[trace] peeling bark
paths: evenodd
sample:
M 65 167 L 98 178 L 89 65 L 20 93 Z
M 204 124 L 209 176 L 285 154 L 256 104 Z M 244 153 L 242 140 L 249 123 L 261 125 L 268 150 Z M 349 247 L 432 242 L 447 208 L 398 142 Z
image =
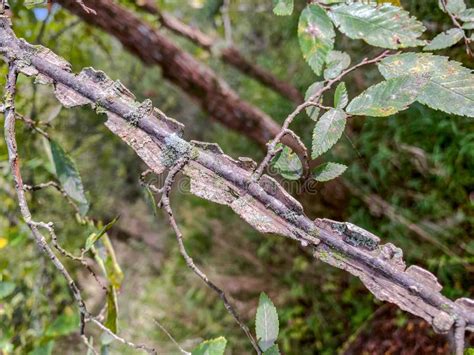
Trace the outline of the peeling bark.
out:
M 107 127 L 132 147 L 151 169 L 159 173 L 172 166 L 183 156 L 187 156 L 190 161 L 183 172 L 190 178 L 194 193 L 217 203 L 228 205 L 252 226 L 261 232 L 279 234 L 297 241 L 302 247 L 310 248 L 314 256 L 325 262 L 349 272 L 358 277 L 377 298 L 393 303 L 402 309 L 428 321 L 438 333 L 446 333 L 453 328 L 474 331 L 474 300 L 462 298 L 454 302 L 440 294 L 441 286 L 434 275 L 416 265 L 405 268 L 402 250 L 390 243 L 375 246 L 369 250 L 353 243 L 353 236 L 347 232 L 347 228 L 339 228 L 341 223 L 319 219 L 313 222 L 304 213 L 298 204 L 274 181 L 266 179 L 257 182 L 251 179 L 251 173 L 241 163 L 225 155 L 214 145 L 205 146 L 188 142 L 181 138 L 183 126 L 167 117 L 160 111 L 149 106 L 148 102 L 138 103 L 128 91 L 110 79 L 102 72 L 87 68 L 77 75 L 73 74 L 68 63 L 50 51 L 36 47 L 16 38 L 9 25 L 7 17 L 0 17 L 0 53 L 8 63 L 15 62 L 21 72 L 27 75 L 41 77 L 43 82 L 53 83 L 56 88 L 55 94 L 60 97 L 64 105 L 69 106 L 88 103 L 108 115 Z M 348 228 L 353 232 L 358 230 L 363 238 L 367 235 L 362 228 Z

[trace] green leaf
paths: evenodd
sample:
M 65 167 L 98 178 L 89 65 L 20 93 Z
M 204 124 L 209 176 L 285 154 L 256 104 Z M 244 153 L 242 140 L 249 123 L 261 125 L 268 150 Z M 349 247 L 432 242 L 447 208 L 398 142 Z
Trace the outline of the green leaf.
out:
M 118 307 L 116 290 L 114 286 L 109 286 L 107 294 L 107 314 L 106 319 L 104 325 L 115 333 L 117 333 L 118 321 Z
M 79 317 L 77 312 L 68 311 L 72 314 L 63 314 L 57 317 L 52 324 L 51 324 L 46 328 L 45 335 L 49 337 L 57 337 L 67 335 L 75 331 L 79 328 Z
M 346 113 L 340 109 L 331 109 L 324 114 L 315 125 L 312 138 L 312 158 L 314 159 L 329 150 L 341 137 L 344 131 L 346 123 Z
M 324 87 L 324 82 L 316 82 L 309 86 L 305 94 L 305 101 L 308 101 L 312 95 L 313 96 L 315 94 Z M 320 110 L 320 108 L 316 106 L 311 106 L 306 108 L 306 112 L 309 117 L 313 120 L 316 121 L 318 118 Z
M 122 283 L 124 276 L 121 268 L 117 261 L 113 247 L 107 235 L 105 234 L 102 239 L 102 242 L 107 252 L 107 256 L 104 265 L 106 270 L 106 274 L 107 278 L 111 285 L 118 289 L 119 289 Z
M 310 4 L 303 10 L 300 16 L 298 26 L 298 35 L 300 47 L 304 58 L 312 69 L 317 75 L 320 75 L 329 52 L 333 49 L 335 36 L 333 25 L 325 10 L 318 5 Z
M 327 67 L 324 71 L 324 79 L 328 80 L 336 78 L 342 71 L 349 67 L 351 60 L 350 56 L 347 53 L 339 51 L 331 51 L 328 55 L 326 61 Z
M 272 162 L 273 166 L 281 176 L 288 180 L 297 180 L 301 177 L 303 170 L 301 161 L 297 155 L 288 147 L 284 146 L 278 154 L 274 158 Z
M 425 41 L 418 39 L 425 30 L 424 26 L 406 11 L 399 7 L 389 4 L 385 4 L 377 6 L 360 3 L 338 5 L 331 9 L 329 15 L 339 29 L 350 38 L 355 39 L 361 39 L 374 46 L 394 49 L 424 45 Z
M 463 24 L 462 28 L 466 30 L 470 30 L 474 29 L 474 21 L 472 22 L 467 22 Z M 472 35 L 471 38 L 472 40 Z
M 87 239 L 85 245 L 85 250 L 86 252 L 90 250 L 90 249 L 105 233 L 111 229 L 114 224 L 118 221 L 119 217 L 120 216 L 117 216 L 110 222 L 103 227 L 96 233 L 92 233 Z
M 280 355 L 280 351 L 278 346 L 279 345 L 275 344 L 270 347 L 270 348 L 265 351 L 264 351 L 263 355 Z
M 446 5 L 446 9 L 443 4 L 442 0 L 438 1 L 440 9 L 444 12 L 446 12 L 446 10 L 451 13 L 456 15 L 461 13 L 466 10 L 466 5 L 464 1 L 465 0 L 444 0 Z
M 273 4 L 274 6 L 273 11 L 275 15 L 282 16 L 291 15 L 293 11 L 294 5 L 294 1 L 292 0 L 273 0 Z
M 348 95 L 345 83 L 341 81 L 336 88 L 334 98 L 334 104 L 336 108 L 344 109 L 347 106 L 349 98 Z
M 474 355 L 474 348 L 468 348 L 464 351 L 464 355 Z
M 459 19 L 464 22 L 470 22 L 474 21 L 474 8 L 470 8 L 462 12 L 458 15 Z
M 463 37 L 464 33 L 460 28 L 454 28 L 437 35 L 428 45 L 423 48 L 424 51 L 444 49 L 450 47 L 460 41 Z
M 265 351 L 272 347 L 276 340 L 278 336 L 279 330 L 279 323 L 277 311 L 275 307 L 272 302 L 266 294 L 262 292 L 260 295 L 258 309 L 257 307 L 256 322 L 256 333 L 258 342 L 260 347 L 262 351 Z
M 376 117 L 383 117 L 392 115 L 400 111 L 407 109 L 409 105 L 415 101 L 418 95 L 427 82 L 426 78 L 417 75 L 409 76 L 408 75 L 387 80 L 380 83 L 369 88 L 361 94 L 352 100 L 346 110 L 350 115 L 364 115 Z
M 339 176 L 344 173 L 347 168 L 345 165 L 331 162 L 329 162 L 320 165 L 313 170 L 312 177 L 317 181 L 321 182 L 325 182 L 333 179 Z
M 227 341 L 224 337 L 219 337 L 214 339 L 205 341 L 200 344 L 192 351 L 192 355 L 223 355 L 226 347 Z
M 77 202 L 80 210 L 81 216 L 85 216 L 89 208 L 89 204 L 85 195 L 84 189 L 80 175 L 73 160 L 56 141 L 50 140 L 50 145 L 52 161 L 57 177 L 60 182 L 62 187 L 68 196 L 76 202 Z
M 387 79 L 398 77 L 404 75 L 422 75 L 428 77 L 428 81 L 418 96 L 417 101 L 434 109 L 440 110 L 452 114 L 474 117 L 474 76 L 471 70 L 463 67 L 461 63 L 454 61 L 449 61 L 447 57 L 439 56 L 428 53 L 407 53 L 385 58 L 378 66 L 381 73 Z
M 29 9 L 34 8 L 32 7 L 46 6 L 48 2 L 47 0 L 25 0 L 24 3 L 25 7 L 26 7 Z
M 0 299 L 6 298 L 14 292 L 16 285 L 13 283 L 12 282 L 0 281 Z

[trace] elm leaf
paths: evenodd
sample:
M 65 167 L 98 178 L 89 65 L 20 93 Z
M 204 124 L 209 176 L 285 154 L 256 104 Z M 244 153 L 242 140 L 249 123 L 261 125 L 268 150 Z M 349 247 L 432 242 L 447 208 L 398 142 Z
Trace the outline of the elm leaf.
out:
M 461 29 L 457 28 L 453 28 L 437 35 L 428 45 L 423 48 L 424 51 L 444 49 L 452 46 L 458 42 L 463 38 L 464 33 Z
M 302 12 L 299 19 L 298 28 L 298 37 L 301 50 L 304 58 L 312 69 L 317 75 L 320 75 L 329 52 L 334 48 L 335 32 L 332 23 L 325 10 L 319 6 L 314 4 L 309 4 Z
M 427 82 L 427 78 L 420 76 L 410 76 L 406 76 L 398 77 L 384 81 L 376 85 L 372 86 L 351 101 L 346 110 L 350 115 L 365 115 L 375 117 L 383 117 L 392 115 L 400 111 L 407 109 L 409 105 L 413 103 Z
M 346 123 L 346 115 L 344 111 L 340 109 L 331 109 L 324 114 L 317 122 L 314 129 L 312 139 L 312 158 L 314 159 L 326 152 L 340 139 L 344 131 Z
M 262 351 L 264 352 L 272 347 L 276 340 L 278 336 L 279 330 L 279 323 L 278 316 L 276 308 L 270 299 L 263 291 L 260 295 L 258 309 L 257 307 L 256 322 L 256 334 L 259 345 Z
M 303 169 L 301 161 L 297 155 L 289 147 L 285 146 L 277 153 L 272 162 L 272 165 L 281 176 L 288 180 L 297 180 L 302 176 Z
M 315 94 L 324 87 L 324 82 L 316 82 L 309 86 L 305 94 L 305 101 L 307 101 Z M 316 121 L 317 120 L 319 116 L 320 108 L 316 106 L 311 106 L 306 108 L 306 112 L 309 117 L 314 121 Z
M 320 165 L 313 170 L 312 176 L 316 181 L 323 182 L 329 181 L 339 176 L 344 173 L 347 168 L 345 165 L 331 162 L 329 162 Z
M 324 79 L 328 80 L 336 78 L 342 71 L 349 67 L 351 60 L 350 56 L 347 53 L 339 51 L 331 51 L 328 55 L 326 61 L 327 67 L 324 71 Z
M 348 95 L 345 83 L 341 81 L 336 88 L 334 96 L 334 104 L 336 108 L 344 109 L 347 106 L 349 98 Z
M 474 117 L 474 75 L 471 69 L 463 67 L 461 63 L 447 59 L 447 57 L 434 55 L 429 53 L 405 53 L 386 58 L 378 64 L 378 68 L 382 75 L 387 79 L 395 78 L 405 75 L 422 75 L 428 78 L 428 82 L 421 91 L 417 98 L 417 101 L 434 109 L 443 111 L 450 114 L 454 114 L 463 116 Z
M 329 15 L 339 30 L 352 39 L 362 39 L 369 44 L 379 47 L 394 49 L 424 45 L 425 41 L 418 39 L 426 29 L 422 23 L 410 16 L 408 12 L 399 7 L 389 4 L 377 5 L 373 5 L 361 3 L 353 3 L 349 4 L 338 5 L 332 8 Z

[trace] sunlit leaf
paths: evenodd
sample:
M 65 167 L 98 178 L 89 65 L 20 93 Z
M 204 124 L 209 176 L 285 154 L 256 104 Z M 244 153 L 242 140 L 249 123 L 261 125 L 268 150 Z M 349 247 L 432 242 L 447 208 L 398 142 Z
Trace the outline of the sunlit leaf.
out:
M 374 46 L 393 49 L 425 45 L 424 41 L 419 39 L 425 29 L 421 22 L 410 16 L 408 12 L 399 7 L 388 4 L 380 5 L 376 6 L 362 3 L 354 3 L 335 6 L 328 14 L 341 31 L 349 37 L 353 39 L 361 39 Z
M 270 299 L 263 291 L 260 295 L 258 309 L 257 307 L 256 322 L 256 332 L 257 338 L 260 348 L 264 351 L 268 350 L 275 342 L 278 336 L 279 330 L 279 323 L 277 311 L 275 307 Z
M 395 6 L 401 6 L 400 0 L 377 0 L 377 4 L 382 4 L 387 3 L 391 4 Z
M 275 15 L 282 16 L 291 15 L 293 11 L 294 5 L 294 1 L 292 0 L 273 0 L 273 7 L 274 5 L 273 11 Z
M 316 181 L 323 182 L 329 181 L 339 176 L 344 173 L 347 168 L 345 165 L 331 162 L 329 162 L 320 165 L 313 170 L 312 176 Z
M 463 67 L 461 63 L 454 61 L 449 61 L 447 57 L 439 56 L 426 53 L 405 53 L 384 59 L 378 66 L 380 71 L 384 77 L 388 79 L 398 77 L 404 75 L 423 75 L 428 77 L 428 82 L 421 91 L 417 98 L 419 102 L 435 109 L 454 114 L 474 117 L 474 76 L 471 70 Z
M 439 6 L 439 8 L 445 12 L 446 12 L 446 10 L 451 13 L 456 15 L 461 13 L 466 10 L 466 5 L 464 0 L 438 0 Z
M 324 78 L 327 80 L 336 78 L 342 71 L 349 67 L 351 60 L 350 56 L 347 53 L 339 51 L 330 51 L 326 59 L 327 67 L 324 71 Z
M 341 81 L 336 88 L 334 96 L 334 104 L 336 108 L 344 109 L 347 106 L 349 98 L 348 95 L 345 83 Z
M 89 208 L 89 204 L 85 194 L 84 189 L 80 175 L 73 160 L 56 141 L 50 140 L 50 145 L 52 161 L 54 166 L 57 177 L 60 182 L 62 187 L 69 197 L 75 201 L 78 205 L 82 216 L 86 214 Z
M 390 79 L 382 82 L 369 88 L 351 101 L 346 110 L 350 115 L 364 115 L 376 117 L 383 117 L 392 115 L 400 111 L 407 109 L 409 105 L 413 103 L 422 89 L 427 83 L 427 78 L 415 75 L 411 76 L 406 75 L 401 77 Z
M 272 165 L 281 176 L 288 180 L 297 180 L 301 177 L 303 170 L 301 161 L 297 155 L 288 147 L 284 146 L 275 157 L 272 162 Z
M 428 45 L 423 48 L 425 51 L 442 49 L 450 47 L 460 41 L 463 37 L 464 32 L 458 28 L 454 28 L 437 35 Z
M 462 12 L 458 15 L 459 19 L 464 22 L 470 22 L 474 21 L 474 8 L 470 8 Z
M 328 54 L 333 48 L 334 44 L 335 32 L 332 23 L 325 10 L 319 6 L 314 4 L 309 4 L 301 13 L 298 25 L 298 35 L 300 47 L 304 58 L 316 74 L 320 76 Z
M 346 113 L 340 109 L 331 109 L 324 114 L 317 122 L 314 129 L 312 139 L 312 158 L 314 159 L 329 150 L 341 137 L 344 131 L 346 123 Z
M 474 21 L 470 22 L 467 22 L 463 24 L 462 28 L 466 30 L 470 30 L 474 29 Z M 471 40 L 472 42 L 472 37 L 474 36 L 471 36 Z
M 227 341 L 224 337 L 219 337 L 214 339 L 205 341 L 200 344 L 192 351 L 192 355 L 223 355 L 226 347 Z

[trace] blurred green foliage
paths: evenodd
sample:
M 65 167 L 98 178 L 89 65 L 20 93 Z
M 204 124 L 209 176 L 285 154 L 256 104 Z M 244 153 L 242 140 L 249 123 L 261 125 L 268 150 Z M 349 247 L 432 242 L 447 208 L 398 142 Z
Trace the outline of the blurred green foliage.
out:
M 214 294 L 205 287 L 185 265 L 161 213 L 155 219 L 153 209 L 145 206 L 145 194 L 137 180 L 144 167 L 132 151 L 103 127 L 104 118 L 88 108 L 63 110 L 52 96 L 50 87 L 34 87 L 30 79 L 20 77 L 17 111 L 35 120 L 47 122 L 44 128 L 77 163 L 91 206 L 88 215 L 97 224 L 124 215 L 111 229 L 110 238 L 124 274 L 123 284 L 117 288 L 119 308 L 118 330 L 125 337 L 154 344 L 165 353 L 178 353 L 177 349 L 152 321 L 157 318 L 186 349 L 192 349 L 203 340 L 224 336 L 231 353 L 240 354 L 251 350 L 246 338 Z M 470 296 L 474 293 L 473 271 L 474 243 L 471 239 L 474 223 L 474 125 L 468 119 L 450 116 L 416 105 L 395 117 L 358 119 L 328 156 L 350 167 L 343 177 L 366 193 L 380 196 L 401 215 L 420 226 L 453 254 L 448 254 L 438 246 L 423 240 L 404 226 L 381 215 L 374 215 L 359 198 L 353 197 L 347 206 L 340 206 L 340 215 L 404 248 L 408 262 L 426 266 L 439 277 L 448 297 Z M 285 353 L 312 354 L 333 354 L 366 322 L 379 305 L 357 279 L 315 260 L 289 241 L 257 233 L 226 207 L 218 206 L 184 193 L 174 193 L 173 200 L 188 250 L 198 264 L 225 289 L 251 329 L 260 291 L 266 292 L 277 306 L 280 322 L 279 347 Z M 0 348 L 5 353 L 49 354 L 57 352 L 84 353 L 85 346 L 79 345 L 77 311 L 64 281 L 36 247 L 19 215 L 8 166 L 5 142 L 0 140 Z M 186 124 L 186 136 L 193 139 L 217 142 L 229 155 L 262 158 L 262 152 L 249 140 L 214 123 L 180 91 L 164 81 L 158 68 L 145 66 L 109 36 L 81 22 L 55 5 L 46 22 L 38 19 L 41 14 L 23 7 L 20 1 L 12 1 L 15 33 L 31 42 L 40 42 L 71 62 L 74 70 L 89 66 L 106 71 L 113 79 L 119 79 L 141 99 L 148 97 L 164 112 Z M 296 1 L 294 16 L 278 17 L 272 14 L 272 1 L 232 1 L 231 12 L 234 42 L 247 56 L 304 92 L 316 79 L 301 56 L 296 35 L 298 16 L 305 2 Z M 217 71 L 241 96 L 266 112 L 279 122 L 293 109 L 291 103 L 181 38 L 166 33 L 177 43 Z M 91 232 L 91 226 L 78 221 L 73 210 L 55 190 L 42 190 L 30 195 L 30 203 L 36 220 L 54 221 L 60 241 L 70 252 L 79 253 Z M 55 179 L 42 137 L 22 123 L 17 124 L 23 175 L 27 184 L 35 184 Z M 203 30 L 223 37 L 223 26 L 218 1 L 192 0 L 185 3 L 160 0 L 161 7 L 188 23 L 197 25 Z M 62 259 L 78 280 L 92 310 L 97 312 L 107 300 L 84 268 Z M 436 0 L 423 2 L 401 1 L 405 8 L 422 20 L 440 27 L 448 26 L 449 18 L 436 8 Z M 346 84 L 351 96 L 381 79 L 374 68 L 348 77 Z M 351 53 L 354 62 L 367 55 L 367 45 L 338 36 L 335 45 Z M 309 147 L 311 140 L 310 119 L 302 116 L 295 123 L 295 129 Z M 152 230 L 159 253 L 141 240 L 147 232 L 142 225 Z M 453 58 L 468 64 L 462 46 L 445 51 Z M 321 199 L 316 193 L 306 204 L 310 215 Z M 114 342 L 111 350 L 126 354 L 133 351 Z M 157 23 L 153 16 L 138 12 L 146 21 Z M 0 84 L 3 88 L 6 69 L 2 63 Z M 122 4 L 136 11 L 131 1 L 121 0 Z M 100 335 L 98 330 L 88 325 L 88 333 Z

